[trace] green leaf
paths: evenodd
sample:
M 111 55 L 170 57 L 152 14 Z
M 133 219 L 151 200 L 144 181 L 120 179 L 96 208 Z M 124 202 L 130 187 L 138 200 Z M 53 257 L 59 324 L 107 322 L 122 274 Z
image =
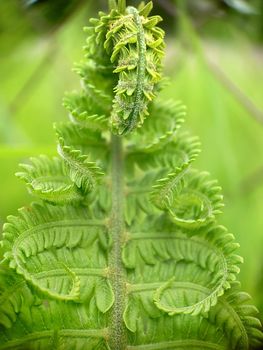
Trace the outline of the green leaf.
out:
M 186 107 L 179 101 L 175 102 L 170 100 L 164 102 L 158 99 L 152 103 L 149 108 L 150 117 L 145 120 L 143 128 L 139 128 L 137 132 L 128 135 L 127 139 L 129 154 L 142 152 L 146 154 L 162 148 L 172 140 L 176 140 L 177 133 L 183 124 L 186 113 Z
M 84 196 L 74 183 L 70 179 L 67 174 L 62 160 L 55 158 L 50 158 L 43 155 L 37 158 L 30 158 L 31 164 L 19 164 L 23 171 L 16 173 L 17 176 L 26 182 L 29 192 L 45 201 L 61 205 L 69 203 L 78 203 L 82 201 Z
M 13 323 L 15 322 L 17 318 L 19 313 L 23 307 L 30 308 L 35 302 L 35 298 L 32 294 L 30 289 L 25 281 L 18 275 L 12 270 L 7 268 L 8 267 L 1 266 L 0 271 L 0 324 L 6 328 L 11 328 Z
M 125 324 L 128 330 L 134 333 L 136 332 L 137 328 L 137 319 L 139 314 L 137 304 L 136 306 L 136 302 L 134 299 L 130 299 L 127 305 L 126 306 L 123 317 Z
M 94 188 L 99 181 L 101 176 L 104 174 L 99 166 L 93 161 L 91 161 L 89 156 L 83 153 L 83 149 L 85 152 L 85 145 L 88 150 L 90 146 L 95 147 L 97 141 L 96 134 L 94 134 L 89 138 L 89 133 L 88 129 L 80 128 L 76 126 L 71 127 L 66 125 L 64 126 L 56 127 L 56 132 L 57 130 L 59 144 L 58 145 L 58 153 L 66 163 L 68 167 L 69 176 L 79 189 L 80 188 L 85 193 L 89 192 L 90 190 Z M 78 140 L 78 144 L 80 144 L 82 140 L 83 145 L 81 149 L 77 149 L 73 146 L 67 145 L 73 143 Z
M 154 4 L 142 2 L 138 8 L 124 6 L 126 0 L 110 1 L 113 8 L 109 13 L 100 13 L 85 30 L 88 34 L 84 59 L 75 69 L 81 79 L 81 93 L 75 92 L 65 97 L 64 104 L 69 112 L 70 122 L 57 125 L 58 149 L 62 159 L 42 157 L 32 159 L 18 175 L 25 180 L 30 192 L 45 200 L 20 209 L 18 216 L 9 216 L 5 226 L 1 243 L 0 280 L 0 349 L 67 350 L 109 350 L 123 349 L 136 350 L 187 349 L 246 350 L 263 345 L 262 327 L 255 307 L 248 303 L 249 295 L 240 291 L 236 279 L 243 259 L 235 253 L 238 247 L 233 235 L 217 224 L 216 217 L 222 206 L 221 188 L 204 173 L 191 168 L 199 152 L 199 140 L 180 130 L 185 116 L 185 108 L 181 103 L 155 98 L 162 86 L 162 60 L 164 49 L 164 31 L 157 26 L 161 19 L 158 15 L 148 16 Z
M 96 284 L 95 294 L 96 298 L 96 303 L 98 307 L 99 310 L 104 313 L 108 311 L 112 306 L 114 302 L 114 294 L 111 286 L 107 279 L 99 279 L 97 283 Z
M 152 200 L 155 205 L 160 208 L 168 211 L 176 224 L 188 228 L 195 229 L 214 220 L 215 216 L 220 213 L 223 205 L 222 201 L 221 188 L 217 185 L 217 181 L 208 180 L 209 173 L 204 172 L 200 173 L 196 170 L 190 169 L 189 164 L 186 163 L 180 168 L 175 169 L 175 171 L 157 182 L 152 193 Z
M 191 315 L 187 314 L 163 315 L 152 317 L 146 312 L 142 312 L 142 304 L 139 297 L 135 297 L 134 294 L 130 294 L 128 305 L 131 305 L 130 312 L 130 316 L 127 311 L 126 322 L 131 322 L 131 329 L 130 340 L 133 345 L 142 344 L 146 347 L 149 344 L 154 344 L 153 349 L 166 349 L 178 347 L 196 349 L 237 349 L 243 350 L 248 349 L 250 345 L 257 347 L 262 341 L 261 325 L 256 320 L 254 316 L 254 312 L 247 303 L 237 301 L 241 293 L 237 282 L 233 283 L 227 292 L 223 296 L 219 297 L 217 304 L 211 308 L 206 314 Z M 204 296 L 210 293 L 209 289 L 205 287 L 200 288 L 190 283 L 187 288 L 189 293 L 188 297 L 193 298 L 198 292 Z M 178 301 L 182 301 L 187 296 L 183 295 Z M 165 301 L 169 304 L 172 301 L 169 298 Z M 247 316 L 246 310 L 251 310 Z M 143 326 L 145 326 L 145 331 L 142 333 Z
M 135 269 L 139 268 L 140 274 L 149 274 L 147 284 L 144 277 L 144 282 L 141 286 L 142 290 L 156 291 L 152 298 L 159 309 L 172 315 L 182 313 L 195 315 L 201 313 L 207 312 L 217 301 L 218 297 L 222 295 L 230 286 L 239 272 L 239 266 L 243 259 L 234 254 L 237 247 L 234 243 L 234 237 L 230 234 L 222 227 L 201 228 L 195 232 L 195 235 L 190 238 L 187 231 L 185 234 L 175 229 L 172 225 L 166 232 L 162 223 L 160 232 L 150 232 L 133 233 L 128 237 L 122 255 L 123 262 L 128 269 Z M 188 284 L 195 282 L 196 288 L 209 287 L 210 292 L 204 296 L 202 291 L 194 294 Z M 152 278 L 147 268 L 150 264 L 155 266 L 152 268 Z M 136 292 L 139 287 L 135 284 L 131 289 Z M 153 228 L 159 226 L 156 222 L 152 224 Z M 164 280 L 168 282 L 159 282 Z
M 101 247 L 96 245 L 96 241 L 105 233 L 106 229 L 102 221 L 94 218 L 92 214 L 85 211 L 84 208 L 77 208 L 68 206 L 63 208 L 46 205 L 35 204 L 29 208 L 22 208 L 18 217 L 9 216 L 9 223 L 5 224 L 4 229 L 3 238 L 1 245 L 4 251 L 5 262 L 8 262 L 10 267 L 14 269 L 42 294 L 53 298 L 65 300 L 81 300 L 91 295 L 90 287 L 94 284 L 92 276 L 99 278 L 105 275 L 105 271 L 107 267 L 103 251 L 101 251 Z M 94 265 L 82 256 L 84 253 L 97 260 L 97 269 L 93 269 Z M 86 279 L 90 276 L 90 282 Z
M 108 120 L 106 116 L 107 111 L 102 107 L 106 104 L 102 101 L 100 101 L 94 106 L 95 102 L 88 97 L 87 93 L 83 92 L 82 94 L 74 93 L 68 94 L 64 97 L 63 104 L 66 109 L 70 112 L 70 117 L 72 121 L 81 125 L 81 126 L 88 127 L 92 129 L 106 130 L 108 125 Z M 95 109 L 98 112 L 95 114 L 93 114 Z

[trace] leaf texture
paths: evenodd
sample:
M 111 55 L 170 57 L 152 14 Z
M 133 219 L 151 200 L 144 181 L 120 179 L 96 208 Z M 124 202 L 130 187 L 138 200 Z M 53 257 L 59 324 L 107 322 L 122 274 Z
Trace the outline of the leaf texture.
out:
M 64 107 L 68 110 L 70 114 L 70 118 L 73 122 L 81 125 L 82 126 L 91 128 L 96 129 L 103 130 L 107 129 L 107 123 L 108 121 L 106 116 L 106 112 L 103 108 L 104 104 L 102 103 L 96 107 L 97 114 L 92 114 L 94 111 L 94 107 L 91 100 L 87 98 L 86 92 L 83 92 L 82 95 L 75 93 L 67 94 L 64 99 L 63 102 Z
M 21 208 L 19 217 L 9 217 L 9 223 L 5 224 L 2 244 L 5 261 L 8 261 L 10 267 L 14 269 L 43 294 L 55 298 L 65 300 L 85 300 L 91 296 L 94 288 L 97 290 L 102 283 L 106 283 L 106 292 L 108 296 L 108 305 L 113 302 L 112 292 L 106 281 L 107 277 L 107 270 L 106 253 L 98 254 L 99 250 L 106 251 L 111 242 L 106 238 L 107 232 L 103 221 L 92 218 L 91 214 L 86 213 L 84 208 L 69 207 L 56 209 L 52 206 L 35 204 L 32 208 Z M 108 241 L 108 247 L 104 243 Z
M 182 232 L 174 232 L 132 233 L 123 250 L 123 261 L 126 267 L 130 269 L 134 269 L 134 276 L 130 273 L 130 277 L 132 280 L 131 289 L 136 291 L 141 288 L 149 291 L 152 300 L 159 309 L 170 314 L 184 313 L 193 315 L 206 312 L 217 303 L 217 298 L 223 294 L 225 290 L 230 288 L 230 283 L 236 279 L 236 275 L 239 271 L 238 265 L 242 262 L 242 258 L 234 254 L 238 246 L 233 240 L 233 236 L 227 233 L 223 227 L 211 227 L 207 229 L 200 229 L 196 235 L 190 238 Z M 195 271 L 195 283 L 211 289 L 210 294 L 203 299 L 201 295 L 192 295 L 191 290 L 188 296 L 188 285 L 193 279 L 193 271 Z M 148 264 L 153 271 L 151 274 L 148 267 L 147 275 L 158 276 L 144 284 L 137 276 L 137 268 L 139 267 L 141 273 Z M 169 271 L 168 265 L 171 265 L 172 260 L 174 267 Z
M 209 173 L 203 172 L 201 173 L 189 167 L 189 163 L 185 163 L 181 168 L 177 167 L 173 173 L 169 173 L 167 177 L 158 180 L 152 193 L 152 200 L 157 206 L 168 211 L 176 224 L 185 227 L 195 229 L 214 220 L 215 216 L 220 213 L 223 205 L 222 202 L 221 188 L 217 185 L 217 181 L 208 180 Z
M 237 253 L 238 245 L 232 235 L 216 221 L 223 206 L 221 188 L 206 172 L 196 170 L 192 166 L 200 151 L 199 140 L 182 129 L 186 111 L 182 103 L 156 98 L 161 87 L 161 73 L 164 44 L 164 31 L 157 26 L 162 18 L 150 15 L 153 6 L 152 2 L 142 3 L 137 8 L 124 6 L 125 0 L 112 0 L 110 13 L 100 12 L 85 30 L 88 35 L 84 60 L 74 68 L 81 78 L 81 91 L 66 94 L 63 105 L 68 109 L 70 122 L 56 125 L 59 159 L 40 156 L 21 166 L 18 176 L 25 181 L 29 190 L 39 201 L 21 209 L 16 216 L 9 216 L 4 227 L 0 248 L 0 350 L 186 350 L 246 350 L 259 348 L 263 345 L 262 327 L 255 307 L 249 304 L 249 295 L 241 291 L 237 279 L 242 259 Z
M 74 125 L 66 124 L 56 128 L 58 136 L 58 152 L 67 165 L 69 176 L 76 186 L 86 193 L 95 187 L 100 177 L 104 174 L 99 166 L 93 161 L 91 161 L 87 151 L 97 146 L 100 148 L 104 146 L 101 144 L 99 145 L 98 135 L 96 134 L 89 135 L 89 139 L 86 139 L 89 131 Z
M 232 288 L 219 298 L 218 303 L 204 316 L 200 314 L 194 317 L 186 314 L 179 314 L 172 316 L 163 316 L 154 312 L 151 308 L 151 317 L 147 303 L 147 299 L 137 296 L 133 296 L 128 305 L 132 313 L 128 311 L 125 314 L 125 320 L 127 327 L 130 331 L 130 341 L 132 345 L 127 349 L 198 349 L 217 349 L 221 350 L 226 349 L 248 349 L 250 341 L 254 346 L 258 346 L 262 340 L 261 326 L 255 317 L 257 310 L 246 302 L 249 300 L 247 294 L 243 293 L 236 284 L 232 284 Z M 189 284 L 188 288 L 194 293 L 199 293 L 209 294 L 209 290 L 205 287 L 200 288 L 193 284 Z M 143 308 L 144 312 L 139 311 Z M 162 331 L 160 335 L 160 328 Z
M 31 164 L 19 164 L 23 171 L 16 173 L 17 176 L 26 182 L 29 192 L 45 201 L 61 205 L 69 203 L 77 203 L 81 202 L 83 198 L 83 194 L 72 181 L 71 181 L 66 172 L 64 164 L 60 159 L 56 158 L 51 159 L 43 155 L 37 158 L 31 158 Z
M 183 124 L 186 113 L 186 107 L 179 101 L 175 102 L 171 100 L 165 102 L 158 100 L 152 103 L 149 108 L 150 117 L 145 120 L 143 127 L 137 130 L 137 132 L 127 137 L 128 141 L 127 147 L 130 153 L 139 153 L 140 151 L 143 153 L 149 152 L 149 153 L 162 148 L 173 139 Z

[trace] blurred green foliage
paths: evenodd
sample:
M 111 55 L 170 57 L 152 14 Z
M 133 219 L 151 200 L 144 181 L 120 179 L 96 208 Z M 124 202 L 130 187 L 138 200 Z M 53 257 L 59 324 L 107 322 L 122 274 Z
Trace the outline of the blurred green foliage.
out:
M 221 219 L 234 234 L 241 245 L 240 252 L 245 259 L 245 263 L 241 271 L 241 280 L 244 288 L 254 296 L 257 304 L 263 313 L 263 297 L 261 291 L 263 284 L 263 217 L 262 213 L 263 183 L 263 73 L 262 69 L 263 49 L 260 43 L 263 37 L 263 2 L 259 0 L 250 1 L 249 5 L 244 1 L 229 1 L 182 0 L 166 1 L 156 1 L 168 27 L 166 70 L 171 79 L 170 83 L 163 91 L 164 96 L 182 100 L 188 106 L 188 117 L 187 122 L 193 133 L 199 135 L 203 145 L 203 150 L 198 161 L 199 168 L 210 171 L 223 187 L 226 206 Z M 86 38 L 81 29 L 98 8 L 106 5 L 106 1 L 69 1 L 67 6 L 63 8 L 62 2 L 40 1 L 28 7 L 18 0 L 2 1 L 0 3 L 0 78 L 0 150 L 1 172 L 0 191 L 1 195 L 0 208 L 0 221 L 4 222 L 6 215 L 15 213 L 17 208 L 28 204 L 31 200 L 23 184 L 13 176 L 18 169 L 18 163 L 29 157 L 43 153 L 52 155 L 56 153 L 55 140 L 52 124 L 57 121 L 65 119 L 65 111 L 60 104 L 65 90 L 69 91 L 77 87 L 78 81 L 71 69 L 74 62 L 82 58 L 82 47 Z M 244 11 L 244 3 L 249 6 Z

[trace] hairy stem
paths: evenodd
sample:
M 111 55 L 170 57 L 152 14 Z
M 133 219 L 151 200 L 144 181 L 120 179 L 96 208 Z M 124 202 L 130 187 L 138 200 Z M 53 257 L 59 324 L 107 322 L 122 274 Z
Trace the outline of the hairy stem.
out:
M 110 345 L 114 350 L 122 350 L 126 349 L 126 332 L 123 320 L 123 314 L 125 302 L 125 296 L 126 292 L 125 287 L 125 270 L 122 261 L 121 255 L 123 238 L 125 233 L 124 212 L 124 201 L 123 166 L 124 159 L 123 161 L 122 141 L 120 137 L 112 135 L 112 208 L 110 224 L 111 223 L 110 231 L 113 239 L 113 245 L 109 261 L 112 274 L 112 282 L 115 298 L 115 302 L 111 312 Z

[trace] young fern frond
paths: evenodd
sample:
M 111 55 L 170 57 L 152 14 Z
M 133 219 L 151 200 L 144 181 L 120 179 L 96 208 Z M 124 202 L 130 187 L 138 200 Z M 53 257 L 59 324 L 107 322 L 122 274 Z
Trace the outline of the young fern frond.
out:
M 17 176 L 25 181 L 30 193 L 48 202 L 60 205 L 71 204 L 75 203 L 77 204 L 83 200 L 84 195 L 70 179 L 65 168 L 64 162 L 58 158 L 50 158 L 43 155 L 37 158 L 31 158 L 31 164 L 19 164 L 23 171 L 16 173 Z
M 164 45 L 164 33 L 157 25 L 161 18 L 157 16 L 149 17 L 153 3 L 142 4 L 137 8 L 125 6 L 125 0 L 109 0 L 111 10 L 91 20 L 91 26 L 85 29 L 88 34 L 85 58 L 75 69 L 81 78 L 82 92 L 67 94 L 63 102 L 69 112 L 70 122 L 56 125 L 59 158 L 40 157 L 31 159 L 29 164 L 23 164 L 17 176 L 26 182 L 29 191 L 39 201 L 19 210 L 18 217 L 9 216 L 5 225 L 1 247 L 0 278 L 0 350 L 14 349 L 51 350 L 144 350 L 187 349 L 246 350 L 263 345 L 262 327 L 257 317 L 257 309 L 248 304 L 249 296 L 241 291 L 237 279 L 242 258 L 235 253 L 238 247 L 232 234 L 218 224 L 217 217 L 222 207 L 221 189 L 216 182 L 210 180 L 207 173 L 193 169 L 192 165 L 201 150 L 199 140 L 181 129 L 185 115 L 185 108 L 180 102 L 164 101 L 155 97 L 160 89 L 162 60 Z
M 70 179 L 76 184 L 78 188 L 82 189 L 85 194 L 95 187 L 99 179 L 103 174 L 102 169 L 95 162 L 90 160 L 89 154 L 92 149 L 100 149 L 101 151 L 100 156 L 103 151 L 103 138 L 97 133 L 91 133 L 88 129 L 75 125 L 73 126 L 69 124 L 64 124 L 56 127 L 58 138 L 58 152 L 67 166 Z M 90 135 L 89 139 L 86 138 L 88 131 Z
M 220 193 L 221 188 L 218 186 L 216 181 L 207 180 L 208 174 L 207 172 L 200 172 L 189 167 L 192 158 L 188 163 L 186 163 L 180 168 L 176 168 L 174 172 L 168 174 L 164 179 L 159 179 L 152 194 L 152 199 L 156 206 L 162 209 L 167 209 L 176 224 L 191 229 L 195 229 L 210 222 L 214 221 L 216 214 L 219 214 L 222 207 L 222 196 Z
M 114 8 L 109 15 L 101 14 L 100 18 L 96 24 L 95 30 L 98 34 L 98 40 L 104 40 L 104 47 L 110 59 L 115 68 L 112 72 L 118 75 L 118 81 L 114 89 L 115 95 L 110 120 L 113 132 L 117 134 L 126 134 L 138 127 L 141 127 L 148 113 L 148 104 L 155 96 L 156 86 L 161 78 L 160 72 L 164 46 L 164 32 L 156 26 L 161 20 L 160 16 L 149 17 L 143 14 L 148 12 L 142 9 L 141 12 L 133 7 L 127 7 L 126 14 L 122 15 Z

